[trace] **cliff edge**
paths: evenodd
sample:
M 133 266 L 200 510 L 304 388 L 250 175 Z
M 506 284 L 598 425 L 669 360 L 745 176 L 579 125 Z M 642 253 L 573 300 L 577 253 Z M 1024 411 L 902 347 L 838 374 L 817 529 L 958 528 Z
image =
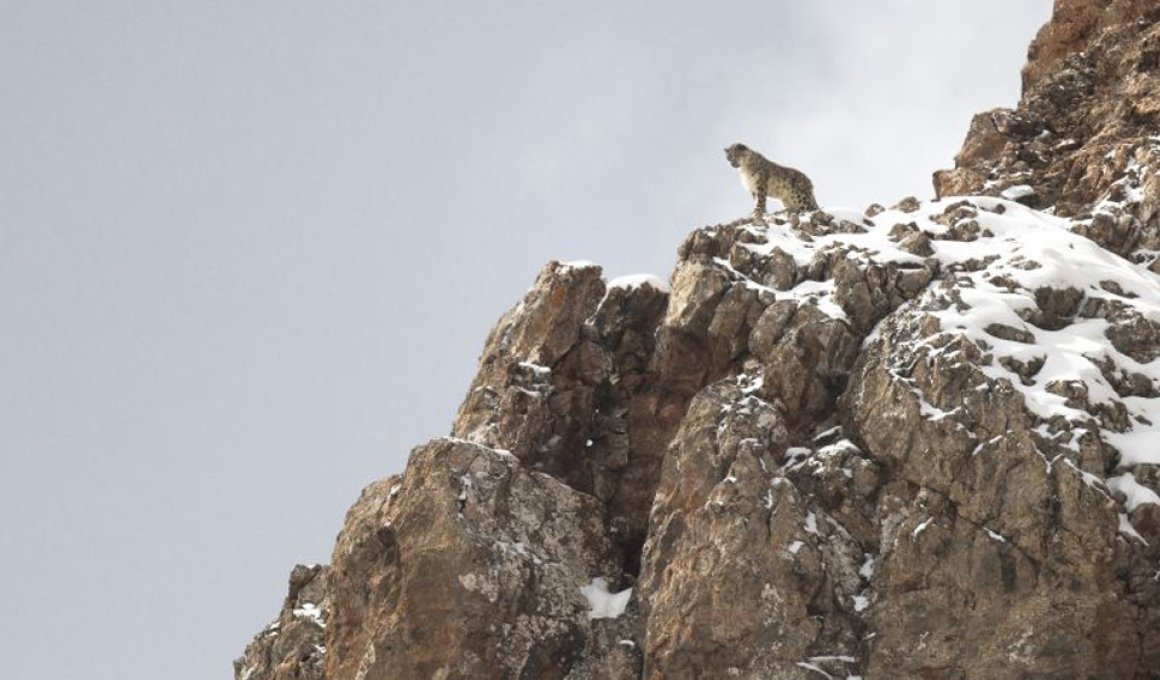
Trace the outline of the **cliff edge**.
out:
M 282 612 L 234 662 L 238 680 L 448 678 L 1138 678 L 1160 678 L 1160 187 L 1160 4 L 1136 0 L 1061 1 L 1031 47 L 1019 107 L 976 115 L 954 169 L 935 173 L 938 200 L 851 211 L 831 210 L 702 228 L 686 237 L 669 282 L 641 276 L 606 281 L 596 264 L 551 262 L 488 336 L 476 376 L 450 433 L 414 449 L 405 472 L 368 485 L 347 515 L 329 566 L 296 567 Z

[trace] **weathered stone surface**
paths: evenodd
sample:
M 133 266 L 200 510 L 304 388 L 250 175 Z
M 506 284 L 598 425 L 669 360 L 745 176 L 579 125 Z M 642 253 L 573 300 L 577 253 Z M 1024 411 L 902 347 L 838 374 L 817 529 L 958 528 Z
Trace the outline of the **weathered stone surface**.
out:
M 611 370 L 610 356 L 582 338 L 585 323 L 595 312 L 605 290 L 599 266 L 571 266 L 554 262 L 547 264 L 523 301 L 501 318 L 487 340 L 478 371 L 453 427 L 453 435 L 509 451 L 531 464 L 551 469 L 567 466 L 568 445 L 586 434 L 587 418 L 580 416 L 583 404 L 594 401 L 594 388 Z M 553 371 L 569 368 L 562 385 Z
M 1036 208 L 1051 208 L 1059 215 L 1087 217 L 1075 228 L 1113 251 L 1126 256 L 1140 249 L 1155 250 L 1160 243 L 1160 225 L 1157 221 L 1160 144 L 1155 137 L 1160 124 L 1160 9 L 1154 0 L 1057 0 L 1051 21 L 1042 28 L 1029 50 L 1029 60 L 1023 71 L 1023 95 L 1016 110 L 998 109 L 975 115 L 953 170 L 940 170 L 933 177 L 938 196 L 985 194 L 1008 197 Z
M 477 376 L 451 430 L 454 436 L 511 452 L 530 468 L 551 475 L 602 501 L 606 521 L 630 561 L 636 561 L 647 524 L 645 517 L 659 471 L 661 453 L 688 400 L 679 390 L 662 386 L 665 376 L 655 376 L 658 329 L 670 298 L 663 285 L 651 283 L 605 287 L 598 266 L 552 263 L 546 266 L 522 302 L 502 318 L 487 340 Z
M 329 567 L 318 565 L 297 565 L 290 575 L 288 593 L 279 616 L 254 638 L 240 658 L 234 661 L 235 680 L 323 680 L 326 660 L 325 632 L 330 604 L 328 585 Z
M 648 678 L 755 677 L 806 678 L 810 672 L 796 664 L 806 657 L 851 656 L 857 643 L 852 617 L 854 596 L 861 586 L 857 572 L 861 554 L 845 530 L 811 508 L 811 503 L 777 472 L 789 435 L 778 410 L 729 381 L 707 388 L 695 399 L 669 451 L 652 515 L 640 591 L 647 615 L 644 676 Z
M 372 680 L 437 677 L 450 678 L 522 677 L 563 678 L 582 656 L 589 636 L 589 607 L 580 589 L 597 576 L 619 585 L 622 575 L 604 531 L 599 501 L 543 474 L 525 470 L 514 456 L 459 440 L 436 440 L 414 451 L 404 475 L 371 484 L 351 509 L 335 547 L 330 576 L 331 613 L 327 631 L 327 677 Z
M 867 631 L 874 633 L 867 670 L 869 677 L 1135 677 L 1144 670 L 1138 652 L 1137 607 L 1128 602 L 1115 568 L 1117 537 L 1116 507 L 1106 493 L 1086 483 L 1078 465 L 1063 458 L 1047 459 L 1035 429 L 1038 423 L 1023 409 L 1022 398 L 1008 383 L 992 381 L 976 367 L 985 361 L 977 346 L 962 338 L 946 337 L 930 319 L 917 311 L 889 319 L 876 346 L 863 353 L 844 399 L 851 427 L 870 455 L 888 470 L 893 481 L 879 500 L 880 534 L 871 589 L 874 594 Z

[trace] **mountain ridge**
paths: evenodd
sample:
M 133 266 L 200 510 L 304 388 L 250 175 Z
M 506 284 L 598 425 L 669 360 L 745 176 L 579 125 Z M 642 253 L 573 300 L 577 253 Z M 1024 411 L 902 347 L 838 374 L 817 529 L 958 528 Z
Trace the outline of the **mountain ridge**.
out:
M 594 264 L 550 262 L 524 298 L 493 327 L 450 434 L 415 448 L 405 472 L 370 484 L 349 511 L 329 566 L 296 567 L 280 617 L 257 636 L 234 666 L 240 680 L 279 678 L 521 677 L 552 678 L 1081 677 L 1150 678 L 1160 673 L 1160 402 L 1160 145 L 1153 45 L 1160 45 L 1156 2 L 1059 0 L 1030 50 L 1020 105 L 975 116 L 954 169 L 935 173 L 936 199 L 854 211 L 828 210 L 706 227 L 688 234 L 668 286 L 648 278 L 605 281 Z

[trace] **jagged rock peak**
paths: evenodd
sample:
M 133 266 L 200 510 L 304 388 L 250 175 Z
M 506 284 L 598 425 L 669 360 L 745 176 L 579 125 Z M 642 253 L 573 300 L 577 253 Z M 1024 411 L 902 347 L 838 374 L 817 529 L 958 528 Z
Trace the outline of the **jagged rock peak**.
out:
M 1160 4 L 1154 0 L 1057 0 L 1053 15 L 1032 43 L 1023 73 L 1023 96 L 1015 110 L 998 108 L 975 116 L 953 169 L 934 173 L 935 192 L 940 196 L 979 194 L 1001 196 L 1062 215 L 1104 222 L 1091 225 L 1088 235 L 1119 255 L 1158 248 L 1160 209 L 1160 122 Z
M 290 576 L 288 593 L 279 616 L 257 635 L 247 647 L 243 655 L 233 663 L 237 680 L 283 679 L 310 680 L 323 680 L 326 659 L 325 636 L 326 621 L 331 608 L 328 587 L 329 567 L 322 565 L 296 565 Z

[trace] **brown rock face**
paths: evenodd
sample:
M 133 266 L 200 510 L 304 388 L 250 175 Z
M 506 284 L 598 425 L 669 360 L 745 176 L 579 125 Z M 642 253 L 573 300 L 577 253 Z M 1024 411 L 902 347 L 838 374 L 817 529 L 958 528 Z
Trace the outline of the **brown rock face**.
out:
M 590 636 L 587 604 L 579 588 L 598 575 L 614 585 L 624 580 L 605 534 L 599 502 L 549 476 L 523 468 L 514 456 L 462 440 L 435 440 L 413 452 L 405 474 L 370 484 L 350 511 L 335 548 L 330 580 L 332 607 L 328 631 L 327 678 L 527 677 L 560 678 L 582 658 Z
M 1032 47 L 1021 108 L 976 117 L 956 169 L 939 175 L 940 190 L 1008 195 L 872 206 L 864 213 L 826 211 L 701 228 L 686 237 L 668 285 L 647 276 L 605 281 L 597 265 L 550 262 L 524 298 L 492 330 L 451 434 L 414 449 L 404 473 L 370 484 L 348 513 L 329 567 L 296 567 L 283 611 L 235 663 L 237 679 L 557 678 L 566 680 L 629 679 L 1160 678 L 1160 280 L 1154 272 L 1159 144 L 1148 139 L 1156 3 L 1062 1 Z
M 1116 505 L 1100 487 L 1086 484 L 1079 457 L 1069 450 L 1045 459 L 1050 444 L 1037 432 L 1038 420 L 1024 410 L 1020 393 L 988 378 L 978 366 L 985 361 L 975 344 L 944 335 L 917 307 L 887 320 L 876 351 L 866 351 L 855 370 L 854 387 L 846 396 L 847 416 L 871 456 L 889 469 L 893 480 L 878 497 L 878 515 L 882 519 L 873 583 L 875 594 L 869 625 L 878 632 L 868 650 L 867 675 L 873 677 L 1133 677 L 1140 671 L 1135 622 L 1138 612 L 1115 573 L 1119 541 Z M 938 411 L 942 418 L 924 417 L 924 402 Z M 939 306 L 938 295 L 925 304 Z
M 858 569 L 863 557 L 856 541 L 824 512 L 815 511 L 810 500 L 782 475 L 781 466 L 789 435 L 779 411 L 730 379 L 708 387 L 693 402 L 666 459 L 645 554 L 639 595 L 645 612 L 646 672 L 647 677 L 804 677 L 807 671 L 796 664 L 804 659 L 823 656 L 852 657 L 858 646 L 853 597 L 862 589 Z
M 572 265 L 553 262 L 546 266 L 524 300 L 501 319 L 487 340 L 477 375 L 455 421 L 452 435 L 510 452 L 531 469 L 547 473 L 602 501 L 604 519 L 628 562 L 636 562 L 647 526 L 647 514 L 666 442 L 681 417 L 691 388 L 673 389 L 655 369 L 659 331 L 669 297 L 666 285 L 656 280 L 606 287 L 597 265 Z M 669 356 L 669 350 L 662 348 L 660 356 Z M 634 574 L 639 568 L 627 565 Z

